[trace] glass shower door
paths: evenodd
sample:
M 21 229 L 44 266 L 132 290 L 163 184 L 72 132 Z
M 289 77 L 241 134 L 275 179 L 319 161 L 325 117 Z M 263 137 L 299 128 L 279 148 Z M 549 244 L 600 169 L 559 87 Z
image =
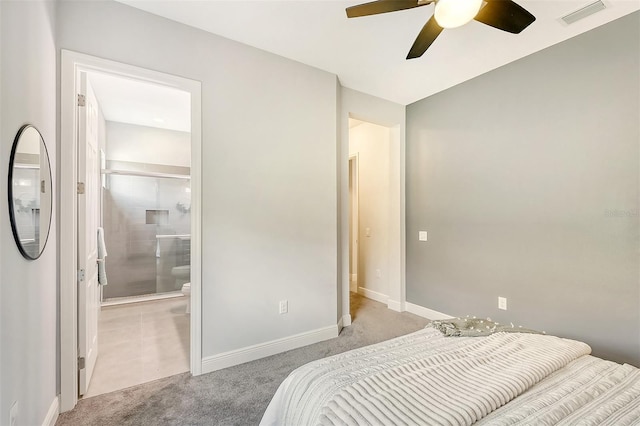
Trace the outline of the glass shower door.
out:
M 106 263 L 107 267 L 108 285 L 103 287 L 103 300 L 159 294 L 179 291 L 184 283 L 189 282 L 190 274 L 190 181 L 187 177 L 162 176 L 154 173 L 145 174 L 138 172 L 107 173 L 103 190 L 103 224 L 108 255 Z

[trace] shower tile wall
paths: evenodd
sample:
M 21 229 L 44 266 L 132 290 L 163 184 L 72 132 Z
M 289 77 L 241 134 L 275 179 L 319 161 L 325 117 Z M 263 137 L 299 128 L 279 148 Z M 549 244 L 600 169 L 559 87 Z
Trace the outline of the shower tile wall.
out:
M 134 296 L 179 290 L 184 281 L 171 274 L 173 266 L 189 265 L 189 257 L 183 254 L 189 250 L 190 239 L 177 237 L 158 239 L 156 235 L 185 235 L 190 233 L 190 192 L 189 181 L 184 179 L 160 178 L 118 175 L 108 175 L 103 193 L 103 224 L 108 255 L 106 263 L 107 267 L 108 285 L 103 288 L 103 299 Z M 160 217 L 161 221 L 152 219 Z
M 14 219 L 19 230 L 20 228 L 20 238 L 27 253 L 38 253 L 40 214 L 38 198 L 39 200 L 39 195 L 40 169 L 18 168 L 13 169 L 13 180 L 12 184 L 14 212 Z

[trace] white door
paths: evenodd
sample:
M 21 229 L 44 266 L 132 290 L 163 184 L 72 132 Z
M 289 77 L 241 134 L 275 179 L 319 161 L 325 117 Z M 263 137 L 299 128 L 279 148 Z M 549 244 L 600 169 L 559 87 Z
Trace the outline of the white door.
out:
M 79 394 L 83 395 L 87 392 L 98 354 L 98 317 L 100 308 L 98 282 L 97 255 L 97 244 L 99 178 L 98 109 L 95 95 L 83 72 L 80 79 L 78 117 L 78 180 L 79 184 L 78 199 L 78 267 L 80 271 L 78 282 L 78 322 Z

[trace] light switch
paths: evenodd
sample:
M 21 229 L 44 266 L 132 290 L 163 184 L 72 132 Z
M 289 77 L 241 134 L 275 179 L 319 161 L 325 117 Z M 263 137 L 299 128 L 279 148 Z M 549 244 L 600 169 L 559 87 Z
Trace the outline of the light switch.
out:
M 419 241 L 426 241 L 428 240 L 428 236 L 427 231 L 419 231 Z
M 368 237 L 372 236 L 371 235 L 371 230 L 368 226 L 366 229 L 365 227 L 365 235 Z
M 507 298 L 505 297 L 500 297 L 499 295 L 498 300 L 498 308 L 502 310 L 507 310 Z

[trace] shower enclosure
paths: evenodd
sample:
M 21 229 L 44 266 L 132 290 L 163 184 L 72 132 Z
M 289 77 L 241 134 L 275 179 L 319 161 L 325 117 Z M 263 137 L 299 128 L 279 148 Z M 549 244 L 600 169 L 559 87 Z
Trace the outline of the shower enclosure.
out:
M 108 284 L 102 289 L 102 299 L 106 302 L 121 298 L 158 295 L 179 294 L 183 284 L 190 281 L 190 210 L 191 202 L 189 168 L 170 167 L 171 171 L 178 171 L 182 173 L 157 172 L 162 166 L 144 165 L 136 170 L 108 169 L 103 170 L 102 219 L 108 256 L 106 261 Z
M 13 192 L 14 218 L 16 224 L 16 228 L 21 230 L 20 237 L 20 242 L 27 253 L 39 254 L 40 228 L 40 209 L 39 205 L 40 185 L 40 167 L 32 165 L 18 164 L 14 166 L 13 175 Z

